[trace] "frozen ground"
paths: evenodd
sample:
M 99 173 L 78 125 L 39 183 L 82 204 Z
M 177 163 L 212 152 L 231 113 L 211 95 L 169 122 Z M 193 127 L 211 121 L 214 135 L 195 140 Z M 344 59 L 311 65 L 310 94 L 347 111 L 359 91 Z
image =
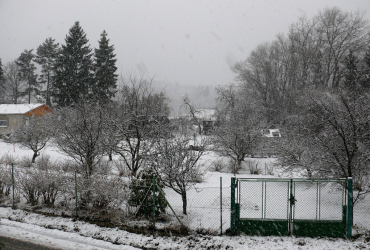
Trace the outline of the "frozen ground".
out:
M 320 238 L 273 237 L 233 236 L 205 236 L 196 234 L 184 237 L 167 237 L 135 234 L 115 228 L 105 228 L 79 221 L 73 222 L 71 218 L 49 217 L 20 210 L 13 210 L 9 208 L 0 208 L 0 215 L 2 219 L 0 227 L 0 235 L 62 249 L 134 249 L 134 247 L 141 249 L 370 249 L 370 236 L 362 236 L 355 240 Z M 221 176 L 223 187 L 228 188 L 232 174 L 221 172 L 207 172 L 204 182 L 197 184 L 198 191 L 219 187 Z M 271 159 L 260 159 L 259 164 L 264 178 L 291 177 L 289 176 L 301 177 L 301 172 L 287 173 L 275 168 L 273 175 L 267 174 Z M 6 153 L 15 155 L 19 158 L 32 156 L 32 152 L 4 142 L 0 140 L 0 157 Z M 68 158 L 59 153 L 56 148 L 48 146 L 42 153 L 50 155 L 53 160 L 64 160 Z M 217 158 L 212 152 L 201 158 L 206 168 Z M 199 204 L 199 200 L 189 197 L 189 210 L 197 211 L 192 203 Z M 202 219 L 201 223 L 205 223 L 212 217 L 212 213 L 207 213 Z M 205 196 L 201 203 L 211 203 L 211 196 Z M 236 177 L 258 177 L 246 172 Z M 229 221 L 229 211 L 225 210 L 223 217 Z M 224 202 L 229 202 L 229 197 L 224 197 Z M 224 229 L 229 227 L 227 222 Z M 198 219 L 192 222 L 197 223 Z

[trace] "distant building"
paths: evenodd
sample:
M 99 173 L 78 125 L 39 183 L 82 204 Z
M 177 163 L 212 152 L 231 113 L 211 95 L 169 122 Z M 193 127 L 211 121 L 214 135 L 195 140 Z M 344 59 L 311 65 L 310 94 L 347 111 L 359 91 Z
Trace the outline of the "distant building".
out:
M 281 135 L 279 129 L 263 129 L 262 131 L 262 135 L 265 137 L 270 137 L 268 138 L 277 137 L 281 137 Z
M 217 120 L 217 114 L 215 109 L 197 109 L 195 115 L 196 119 L 202 124 L 202 129 L 204 134 L 209 134 L 214 128 L 215 124 Z
M 53 112 L 51 108 L 50 108 L 44 104 L 0 104 L 0 134 L 9 132 L 16 127 L 19 123 L 23 122 L 27 117 L 34 116 L 43 116 Z

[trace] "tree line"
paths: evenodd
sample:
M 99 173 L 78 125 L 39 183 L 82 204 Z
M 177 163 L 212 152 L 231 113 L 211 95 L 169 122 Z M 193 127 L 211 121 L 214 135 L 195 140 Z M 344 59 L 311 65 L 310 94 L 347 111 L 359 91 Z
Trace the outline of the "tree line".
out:
M 252 51 L 247 59 L 234 65 L 237 82 L 228 86 L 218 87 L 218 108 L 221 121 L 224 125 L 216 130 L 217 145 L 221 145 L 221 152 L 232 157 L 236 167 L 261 144 L 261 128 L 280 128 L 283 136 L 279 141 L 270 140 L 280 165 L 288 169 L 299 169 L 306 170 L 309 177 L 331 178 L 353 178 L 358 195 L 355 200 L 370 191 L 370 43 L 370 30 L 362 12 L 344 12 L 337 8 L 326 8 L 310 19 L 304 16 L 290 26 L 288 34 L 279 34 L 274 41 L 262 44 Z
M 81 99 L 98 101 L 104 103 L 114 97 L 117 91 L 117 86 L 116 61 L 114 51 L 114 46 L 109 43 L 106 31 L 102 32 L 99 42 L 99 48 L 93 50 L 88 43 L 89 42 L 84 31 L 80 26 L 79 22 L 75 22 L 66 36 L 65 43 L 60 46 L 53 38 L 47 38 L 36 50 L 36 54 L 32 50 L 24 50 L 19 57 L 15 60 L 3 65 L 0 59 L 0 103 L 11 103 L 32 102 L 31 97 L 40 96 L 44 98 L 47 105 L 52 106 L 66 107 Z M 41 66 L 41 74 L 37 76 L 35 63 Z

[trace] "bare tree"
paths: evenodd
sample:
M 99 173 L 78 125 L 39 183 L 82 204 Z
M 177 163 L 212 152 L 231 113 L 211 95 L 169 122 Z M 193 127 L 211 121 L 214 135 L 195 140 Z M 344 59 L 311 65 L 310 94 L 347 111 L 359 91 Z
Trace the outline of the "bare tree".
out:
M 152 88 L 152 79 L 146 79 L 144 76 L 136 77 L 131 74 L 127 83 L 123 82 L 122 88 L 118 94 L 118 107 L 116 115 L 113 121 L 116 137 L 116 144 L 113 148 L 115 152 L 121 156 L 128 169 L 130 170 L 133 176 L 136 176 L 137 172 L 150 157 L 152 149 L 155 139 L 167 129 L 167 125 L 158 121 L 158 117 L 165 117 L 169 114 L 168 101 L 163 92 L 155 93 Z
M 355 203 L 365 195 L 370 192 L 369 172 L 370 146 L 370 125 L 369 121 L 370 105 L 370 98 L 368 94 L 362 94 L 361 93 L 342 90 L 340 91 L 312 91 L 307 95 L 309 103 L 304 115 L 299 119 L 302 121 L 296 123 L 296 129 L 291 133 L 289 138 L 283 138 L 279 151 L 279 162 L 293 168 L 306 168 L 310 176 L 329 178 L 343 178 L 352 177 L 354 181 L 354 189 L 357 191 L 353 202 Z
M 189 149 L 192 139 L 191 135 L 185 133 L 181 133 L 174 138 L 170 138 L 158 140 L 155 145 L 156 155 L 154 162 L 154 168 L 156 172 L 161 178 L 163 184 L 181 195 L 183 206 L 183 214 L 187 214 L 187 191 L 196 184 L 197 181 L 202 178 L 203 173 L 198 162 L 201 156 L 204 154 L 206 145 L 206 140 L 202 139 L 200 141 L 194 142 L 197 150 L 191 150 Z
M 197 119 L 196 115 L 198 112 L 195 107 L 191 104 L 189 97 L 186 94 L 183 98 L 183 102 L 182 107 L 186 107 L 193 121 L 197 124 L 198 128 L 198 129 L 199 134 L 203 134 L 202 133 L 201 123 L 199 119 Z
M 11 62 L 7 63 L 4 68 L 5 89 L 6 95 L 6 100 L 7 98 L 9 102 L 16 104 L 19 102 L 19 98 L 23 96 L 26 88 L 26 86 L 25 82 L 20 79 L 19 74 L 19 66 L 13 61 Z
M 262 113 L 256 104 L 244 99 L 240 91 L 239 93 L 234 85 L 227 87 L 218 89 L 219 97 L 219 109 L 220 125 L 215 129 L 213 138 L 212 139 L 215 146 L 215 150 L 221 155 L 231 158 L 235 164 L 233 169 L 234 175 L 240 170 L 242 162 L 247 155 L 252 155 L 254 151 L 258 146 L 262 136 L 261 131 L 264 127 L 264 119 Z
M 246 60 L 235 65 L 234 70 L 241 85 L 253 91 L 253 96 L 257 98 L 263 106 L 268 122 L 277 124 L 297 108 L 296 95 L 305 88 L 312 87 L 338 88 L 344 85 L 345 77 L 345 59 L 351 51 L 356 56 L 364 57 L 369 37 L 369 28 L 362 12 L 344 12 L 336 8 L 327 8 L 310 20 L 303 16 L 291 26 L 288 36 L 278 35 L 274 41 L 262 44 L 255 49 Z
M 104 144 L 107 134 L 105 134 L 104 121 L 105 117 L 102 108 L 97 104 L 92 104 L 85 102 L 80 102 L 71 107 L 59 109 L 56 113 L 57 119 L 55 122 L 55 141 L 58 147 L 61 151 L 75 160 L 82 168 L 81 170 L 88 179 L 93 174 L 96 166 L 105 153 Z
M 32 116 L 26 118 L 13 132 L 11 138 L 12 141 L 17 144 L 24 148 L 29 149 L 33 151 L 32 163 L 36 163 L 35 162 L 36 157 L 40 155 L 40 151 L 45 148 L 46 145 L 50 139 L 51 135 L 49 128 L 50 128 L 50 117 L 42 116 L 44 117 Z
M 370 192 L 370 183 L 361 183 L 361 178 L 363 174 L 369 173 L 370 169 L 367 161 L 364 161 L 364 157 L 369 157 L 368 152 L 370 144 L 370 125 L 369 120 L 370 104 L 370 100 L 369 96 L 356 93 L 343 92 L 337 93 L 327 93 L 323 95 L 319 95 L 313 99 L 312 113 L 311 130 L 314 134 L 317 157 L 319 161 L 315 164 L 320 167 L 316 170 L 323 175 L 344 178 L 353 177 L 356 188 L 359 192 L 357 197 L 360 197 L 362 193 Z

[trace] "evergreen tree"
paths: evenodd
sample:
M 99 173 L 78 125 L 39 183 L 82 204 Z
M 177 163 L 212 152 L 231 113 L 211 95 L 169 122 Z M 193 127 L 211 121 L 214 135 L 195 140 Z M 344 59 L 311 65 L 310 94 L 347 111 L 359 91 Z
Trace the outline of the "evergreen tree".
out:
M 41 72 L 42 73 L 39 78 L 40 83 L 46 84 L 46 88 L 44 93 L 46 100 L 46 104 L 51 107 L 51 93 L 53 88 L 53 84 L 55 80 L 55 66 L 56 60 L 60 51 L 59 43 L 54 43 L 56 39 L 47 38 L 44 43 L 37 48 L 37 56 L 35 60 L 42 67 Z
M 65 39 L 66 45 L 62 45 L 61 52 L 57 59 L 55 76 L 54 91 L 55 91 L 54 95 L 59 106 L 68 106 L 75 102 L 77 102 L 82 98 L 89 100 L 92 94 L 93 80 L 92 67 L 93 65 L 91 49 L 85 33 L 78 22 L 75 22 L 74 26 L 70 28 L 69 33 Z
M 17 58 L 16 63 L 19 67 L 19 76 L 21 80 L 26 81 L 26 82 L 28 86 L 25 91 L 24 94 L 28 94 L 28 103 L 31 103 L 31 93 L 34 92 L 38 93 L 38 89 L 37 74 L 36 75 L 35 72 L 36 68 L 33 62 L 35 56 L 36 55 L 32 54 L 33 49 L 29 50 L 26 50 Z
M 369 46 L 364 58 L 364 68 L 363 73 L 362 86 L 366 88 L 370 88 L 370 46 Z
M 110 98 L 115 96 L 116 92 L 117 84 L 116 86 L 117 78 L 117 74 L 115 74 L 117 68 L 115 65 L 117 59 L 115 59 L 114 49 L 113 45 L 109 46 L 109 39 L 107 39 L 107 34 L 104 29 L 99 42 L 99 49 L 95 49 L 95 61 L 94 65 L 95 77 L 95 83 L 93 91 L 94 94 L 99 101 L 104 103 L 110 99 Z
M 3 103 L 5 98 L 5 80 L 3 68 L 1 58 L 0 59 L 0 103 Z
M 344 61 L 345 65 L 344 82 L 344 84 L 347 88 L 354 89 L 357 87 L 359 78 L 358 65 L 358 60 L 356 56 L 354 55 L 352 51 L 350 51 L 348 55 L 345 59 Z
M 3 70 L 2 61 L 0 57 L 0 84 L 1 84 L 4 78 L 4 74 Z

